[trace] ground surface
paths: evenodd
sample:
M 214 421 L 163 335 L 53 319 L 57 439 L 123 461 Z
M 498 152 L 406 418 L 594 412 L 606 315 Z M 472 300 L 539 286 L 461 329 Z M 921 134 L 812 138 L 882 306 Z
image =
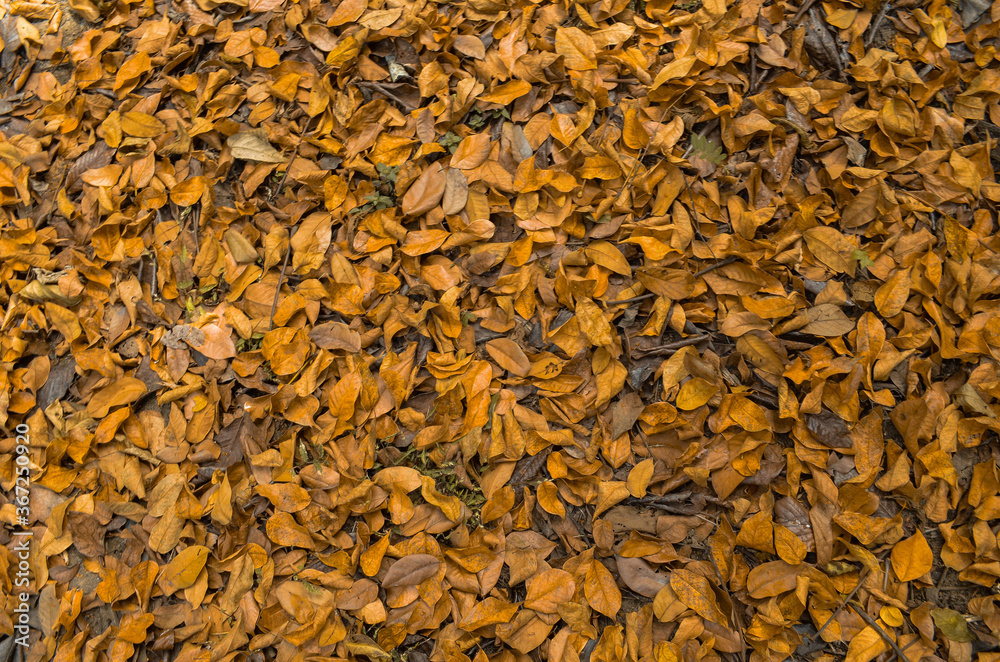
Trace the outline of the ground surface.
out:
M 999 5 L 861 1 L 602 0 L 598 2 L 318 0 L 69 0 L 3 3 L 0 97 L 0 422 L 8 434 L 0 447 L 1 520 L 33 535 L 30 650 L 0 642 L 0 659 L 298 662 L 349 659 L 425 662 L 608 662 L 998 659 L 1000 312 L 995 168 L 1000 127 Z M 13 632 L 15 539 L 4 530 L 1 634 Z M 30 507 L 17 511 L 15 472 L 25 449 L 31 466 Z M 28 426 L 28 448 L 17 451 L 16 426 Z

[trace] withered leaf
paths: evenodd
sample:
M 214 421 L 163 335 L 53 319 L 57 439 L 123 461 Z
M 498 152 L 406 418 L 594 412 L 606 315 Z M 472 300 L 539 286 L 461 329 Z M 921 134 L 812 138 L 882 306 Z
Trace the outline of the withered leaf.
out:
M 235 134 L 229 137 L 226 142 L 234 158 L 253 162 L 274 163 L 282 163 L 286 160 L 269 142 L 266 132 L 262 129 L 254 129 Z
M 0 295 L 3 311 L 0 423 L 6 433 L 4 520 L 16 541 L 31 537 L 32 647 L 64 662 L 82 657 L 121 662 L 152 652 L 286 662 L 296 659 L 591 662 L 809 658 L 827 641 L 850 662 L 881 660 L 897 641 L 902 657 L 964 660 L 992 654 L 974 640 L 1000 628 L 991 589 L 999 580 L 1000 483 L 991 449 L 1000 427 L 1000 241 L 997 230 L 999 15 L 981 0 L 799 3 L 470 1 L 466 3 L 126 2 L 11 0 L 0 11 Z

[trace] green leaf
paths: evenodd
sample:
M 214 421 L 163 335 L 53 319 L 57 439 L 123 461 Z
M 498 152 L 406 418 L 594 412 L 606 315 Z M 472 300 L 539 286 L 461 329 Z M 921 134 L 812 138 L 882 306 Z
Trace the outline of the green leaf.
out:
M 947 638 L 952 641 L 967 643 L 975 641 L 976 638 L 969 628 L 964 616 L 959 612 L 949 609 L 932 609 L 931 615 L 936 625 Z
M 866 251 L 859 249 L 857 249 L 852 252 L 852 258 L 857 261 L 862 268 L 866 268 L 875 265 Z
M 717 165 L 721 165 L 726 160 L 726 154 L 715 142 L 699 134 L 693 134 L 691 140 L 691 150 L 698 156 Z

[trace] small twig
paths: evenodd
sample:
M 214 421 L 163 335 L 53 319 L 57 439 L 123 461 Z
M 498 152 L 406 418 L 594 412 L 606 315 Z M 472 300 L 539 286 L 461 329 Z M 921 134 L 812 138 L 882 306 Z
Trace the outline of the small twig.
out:
M 197 204 L 189 214 L 191 225 L 191 232 L 194 240 L 196 252 L 200 249 L 199 233 L 200 217 L 200 204 Z
M 813 24 L 817 30 L 824 30 L 835 47 L 840 46 L 836 48 L 837 60 L 836 64 L 839 75 L 843 77 L 847 64 L 847 59 L 845 56 L 843 46 L 840 42 L 838 33 L 824 20 L 820 19 L 814 7 L 810 7 L 809 12 Z
M 696 279 L 714 270 L 733 263 L 737 262 L 738 258 L 734 256 L 731 256 L 715 263 L 693 274 Z
M 163 208 L 162 207 L 157 210 L 153 220 L 153 237 L 154 241 L 150 249 L 152 265 L 152 273 L 150 285 L 151 301 L 156 299 L 158 292 L 158 265 L 155 240 L 156 236 L 156 228 L 161 216 Z
M 608 207 L 609 211 L 613 209 L 618 200 L 627 188 L 634 177 L 642 160 L 648 151 L 650 142 L 648 142 L 640 151 L 632 166 L 628 175 L 621 188 L 613 199 Z
M 158 295 L 158 264 L 155 249 L 151 249 L 152 272 L 150 285 L 151 289 L 151 300 L 155 300 Z
M 865 574 L 860 577 L 857 584 L 844 601 L 840 603 L 838 607 L 816 632 L 815 634 L 810 635 L 810 638 L 814 640 L 821 635 L 821 634 L 826 628 L 841 612 L 847 605 L 848 602 L 855 596 L 870 572 L 866 569 Z
M 51 207 L 39 220 L 36 224 L 36 230 L 40 229 L 46 225 L 49 221 L 58 207 L 58 195 L 64 183 L 70 168 L 66 167 L 63 171 L 55 188 L 55 195 Z
M 884 629 L 863 609 L 854 602 L 850 602 L 849 606 L 890 645 L 897 657 L 904 662 L 910 662 L 903 651 Z
M 273 329 L 274 316 L 280 293 L 280 289 L 283 283 L 291 251 L 291 239 L 298 227 L 289 232 L 289 245 L 284 258 L 271 308 L 269 319 L 269 331 Z
M 609 83 L 607 82 L 617 83 L 634 84 L 639 83 L 638 79 L 632 77 L 630 78 L 601 78 L 602 82 Z M 569 82 L 571 79 L 567 77 L 555 79 L 545 81 L 552 84 Z
M 868 31 L 869 33 L 864 42 L 865 48 L 869 47 L 874 39 L 881 24 L 892 4 L 891 2 L 885 1 L 876 17 L 869 27 Z
M 306 125 L 305 130 L 297 143 L 289 160 L 284 173 L 276 189 L 273 190 L 269 196 L 269 200 L 272 200 L 282 189 L 287 180 L 292 164 L 297 156 L 302 142 L 310 132 L 310 127 L 314 118 L 310 118 Z
M 803 15 L 810 9 L 813 4 L 815 0 L 805 0 L 796 13 L 793 17 L 792 22 L 796 24 L 800 21 Z
M 359 86 L 372 88 L 377 90 L 390 99 L 401 105 L 409 112 L 417 109 L 417 107 L 405 101 L 396 95 L 379 82 L 371 81 L 356 81 L 355 84 Z
M 636 350 L 637 355 L 642 356 L 666 355 L 675 353 L 679 349 L 686 347 L 711 338 L 711 334 L 705 333 L 683 339 L 645 350 Z
M 656 297 L 657 296 L 653 291 L 645 294 L 636 296 L 634 297 L 606 302 L 607 307 L 608 306 L 620 305 L 633 303 Z
M 301 143 L 301 141 L 296 145 L 282 177 L 276 189 L 272 190 L 269 196 L 269 201 L 273 199 L 282 189 L 287 179 L 293 163 L 298 154 Z
M 268 330 L 273 329 L 274 316 L 280 294 L 280 289 L 284 281 L 291 251 L 291 240 L 297 230 L 297 226 L 289 231 L 289 245 L 283 260 L 282 268 L 280 274 L 272 304 L 269 319 L 269 325 Z M 302 141 L 310 132 L 310 127 L 312 119 L 307 123 L 304 132 L 294 150 L 283 177 L 276 190 L 280 191 L 285 182 L 292 164 L 298 153 Z

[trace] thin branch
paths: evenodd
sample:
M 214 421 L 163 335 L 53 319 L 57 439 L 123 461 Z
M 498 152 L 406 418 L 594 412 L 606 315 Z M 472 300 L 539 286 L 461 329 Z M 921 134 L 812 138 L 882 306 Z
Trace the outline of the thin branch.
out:
M 714 258 L 718 259 L 711 246 L 702 234 L 700 228 L 700 222 L 693 197 L 692 190 L 683 171 L 681 173 L 688 195 L 691 208 L 693 227 L 696 234 L 705 244 Z
M 731 256 L 713 264 L 693 274 L 696 279 L 714 270 L 734 263 L 738 261 L 738 257 Z
M 813 4 L 815 0 L 805 0 L 800 7 L 792 19 L 792 22 L 797 25 L 800 20 L 805 13 L 810 9 Z
M 387 97 L 404 107 L 409 112 L 417 109 L 417 107 L 407 102 L 394 94 L 391 90 L 387 89 L 384 85 L 378 82 L 370 81 L 356 81 L 355 84 L 359 86 L 372 88 L 380 92 Z
M 294 235 L 297 227 L 289 231 L 289 244 L 284 257 L 283 262 L 271 308 L 269 319 L 269 324 L 268 331 L 273 330 L 274 317 L 280 293 L 280 289 L 283 283 L 291 251 L 291 239 Z
M 809 637 L 815 640 L 840 613 L 854 597 L 860 588 L 870 572 L 866 569 L 864 576 L 860 577 L 857 584 L 847 597 L 815 633 Z
M 642 160 L 646 155 L 648 151 L 650 142 L 646 142 L 648 143 L 643 147 L 635 160 L 631 169 L 627 177 L 620 190 L 612 200 L 608 208 L 609 211 L 613 210 L 614 206 L 631 182 L 635 175 Z
M 893 650 L 896 656 L 903 662 L 910 662 L 903 651 L 884 629 L 863 609 L 854 602 L 850 602 L 849 605 L 852 609 L 888 643 Z
M 699 342 L 712 338 L 710 333 L 704 333 L 648 349 L 649 350 L 636 350 L 636 354 L 642 357 L 646 356 L 665 355 L 669 355 L 684 347 L 696 344 Z
M 605 306 L 612 306 L 628 304 L 643 301 L 658 296 L 656 293 L 651 292 L 640 295 L 624 299 L 610 301 L 606 302 Z M 693 274 L 696 279 L 714 270 L 738 261 L 738 257 L 731 256 L 713 264 Z
M 282 268 L 280 274 L 272 304 L 269 319 L 269 331 L 273 329 L 274 317 L 280 293 L 281 287 L 284 281 L 291 251 L 291 240 L 298 228 L 297 226 L 289 231 L 289 245 L 283 260 Z M 281 190 L 286 180 L 292 164 L 298 153 L 302 141 L 311 133 L 310 126 L 312 122 L 312 117 L 307 123 L 304 132 L 294 150 L 283 177 L 276 191 Z
M 873 22 L 870 25 L 868 31 L 869 33 L 864 42 L 865 47 L 868 48 L 876 37 L 878 28 L 893 4 L 887 0 L 883 5 Z
M 270 201 L 281 191 L 285 184 L 295 158 L 297 157 L 301 143 L 301 140 L 295 147 L 281 179 L 276 189 L 272 190 L 268 198 Z
M 629 298 L 606 302 L 607 307 L 608 306 L 620 305 L 633 303 L 656 297 L 657 295 L 652 292 L 651 292 Z
M 190 220 L 190 231 L 194 240 L 196 254 L 200 247 L 199 233 L 200 217 L 200 203 L 196 203 L 196 204 L 189 213 L 187 218 L 184 219 L 186 227 L 188 223 L 188 217 Z
M 66 166 L 63 171 L 55 188 L 55 196 L 51 208 L 47 210 L 45 214 L 39 219 L 35 226 L 36 230 L 40 229 L 46 225 L 54 214 L 58 206 L 58 197 L 66 178 L 70 168 Z

